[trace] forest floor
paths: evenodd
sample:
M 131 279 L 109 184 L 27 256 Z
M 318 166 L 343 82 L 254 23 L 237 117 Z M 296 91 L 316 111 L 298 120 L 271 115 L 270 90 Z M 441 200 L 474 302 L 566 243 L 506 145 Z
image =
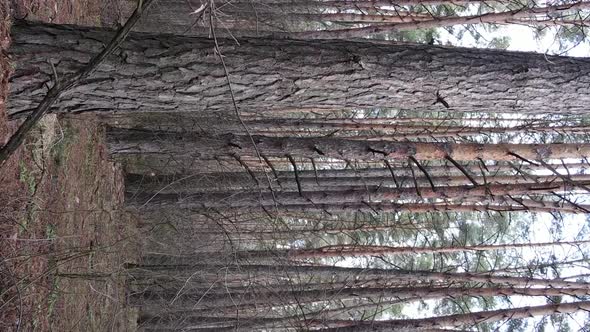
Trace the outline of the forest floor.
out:
M 135 220 L 123 211 L 124 186 L 121 168 L 109 160 L 105 144 L 105 130 L 93 116 L 62 116 L 47 115 L 18 151 L 0 171 L 0 331 L 120 331 L 135 330 L 136 312 L 126 306 L 124 264 L 135 261 L 137 253 L 135 242 Z M 12 16 L 49 22 L 100 25 L 107 11 L 104 0 L 13 0 L 0 2 L 0 143 L 4 143 L 16 129 L 19 123 L 8 121 L 5 107 L 10 101 L 8 94 L 8 76 L 16 64 L 10 62 L 6 52 L 10 42 L 9 33 Z

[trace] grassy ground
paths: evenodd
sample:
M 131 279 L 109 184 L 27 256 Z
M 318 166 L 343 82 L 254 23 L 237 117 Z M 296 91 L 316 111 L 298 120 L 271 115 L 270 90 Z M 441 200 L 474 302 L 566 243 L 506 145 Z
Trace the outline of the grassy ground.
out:
M 136 256 L 135 233 L 135 220 L 122 210 L 123 196 L 122 171 L 108 159 L 104 142 L 104 129 L 92 116 L 62 117 L 48 115 L 13 158 L 0 170 L 0 316 L 0 331 L 120 331 L 135 330 L 136 313 L 126 306 L 124 263 L 134 261 Z M 12 8 L 4 1 L 0 1 L 0 69 L 0 143 L 7 139 L 18 124 L 7 120 L 5 112 L 8 75 L 14 65 L 9 62 L 5 52 L 9 43 L 8 32 L 11 15 L 52 22 L 99 25 L 103 18 L 105 3 L 97 0 L 20 0 L 11 2 Z

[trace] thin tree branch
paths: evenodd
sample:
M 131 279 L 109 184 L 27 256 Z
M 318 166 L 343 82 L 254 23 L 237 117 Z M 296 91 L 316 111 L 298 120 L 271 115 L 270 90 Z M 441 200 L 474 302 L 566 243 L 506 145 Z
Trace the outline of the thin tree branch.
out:
M 288 160 L 289 160 L 293 167 L 294 171 L 295 179 L 297 186 L 299 194 L 302 197 L 304 197 L 303 194 L 301 183 L 299 176 L 299 174 L 296 163 L 292 156 L 291 155 L 287 155 Z
M 436 188 L 427 170 L 421 165 L 417 159 L 412 156 L 409 157 L 409 158 L 420 170 L 425 176 L 430 184 L 433 191 L 436 191 Z
M 391 165 L 387 159 L 384 159 L 384 162 L 385 164 L 388 168 L 391 174 L 393 180 L 397 188 L 401 187 L 400 186 L 398 182 L 394 173 L 394 171 Z
M 446 157 L 445 155 L 445 159 L 451 162 L 455 167 L 461 171 L 461 173 L 465 175 L 469 180 L 471 182 L 476 186 L 480 186 L 479 185 L 477 182 L 469 172 L 461 165 L 455 160 L 451 157 L 447 155 Z M 485 177 L 484 180 L 485 182 Z

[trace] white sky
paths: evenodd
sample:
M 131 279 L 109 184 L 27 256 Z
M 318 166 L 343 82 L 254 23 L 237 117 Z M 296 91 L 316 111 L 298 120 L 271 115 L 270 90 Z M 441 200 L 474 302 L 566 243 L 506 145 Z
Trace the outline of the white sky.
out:
M 500 26 L 497 31 L 493 33 L 489 33 L 485 34 L 485 38 L 492 39 L 493 37 L 510 36 L 510 45 L 508 50 L 534 52 L 552 54 L 558 52 L 558 46 L 555 42 L 554 33 L 547 31 L 546 35 L 539 40 L 536 39 L 533 30 L 528 27 L 520 25 Z M 466 33 L 460 41 L 444 29 L 439 29 L 441 40 L 444 45 L 448 40 L 452 45 L 468 47 L 476 47 L 475 41 L 471 35 Z M 565 55 L 580 57 L 590 57 L 590 48 L 586 42 L 568 51 Z

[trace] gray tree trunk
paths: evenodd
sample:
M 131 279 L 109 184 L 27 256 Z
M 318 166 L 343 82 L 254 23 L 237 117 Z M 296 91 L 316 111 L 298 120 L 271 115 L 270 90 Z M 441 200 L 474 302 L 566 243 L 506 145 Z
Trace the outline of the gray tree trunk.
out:
M 312 276 L 315 280 L 345 278 L 386 278 L 391 281 L 399 282 L 399 284 L 430 281 L 456 283 L 462 282 L 489 283 L 526 287 L 541 286 L 560 288 L 588 288 L 590 284 L 586 282 L 567 281 L 560 279 L 543 279 L 524 277 L 498 276 L 490 274 L 455 273 L 382 269 L 347 268 L 342 267 L 322 266 L 264 265 L 242 265 L 238 266 L 191 264 L 190 259 L 186 260 L 176 257 L 168 261 L 163 257 L 161 261 L 154 261 L 153 265 L 146 264 L 142 265 L 128 264 L 128 267 L 134 269 L 130 273 L 146 276 L 154 274 L 164 277 L 163 272 L 175 271 L 176 275 L 170 275 L 165 278 L 180 278 L 191 275 L 195 271 L 222 271 L 217 273 L 226 273 L 232 276 L 245 274 L 253 278 L 260 277 L 283 275 L 292 275 L 310 281 Z
M 536 296 L 558 296 L 562 295 L 579 296 L 590 295 L 590 289 L 586 288 L 528 288 L 506 287 L 429 287 L 425 286 L 407 287 L 364 287 L 334 288 L 328 283 L 324 289 L 306 290 L 292 290 L 270 289 L 259 291 L 253 290 L 249 292 L 233 293 L 230 288 L 224 293 L 215 293 L 200 289 L 189 289 L 180 294 L 177 289 L 146 291 L 132 297 L 131 301 L 137 305 L 151 305 L 158 303 L 164 307 L 174 300 L 175 308 L 225 308 L 237 307 L 236 303 L 239 303 L 240 309 L 245 309 L 249 306 L 266 307 L 285 305 L 296 303 L 325 302 L 349 299 L 372 298 L 377 302 L 384 298 L 393 298 L 409 300 L 413 298 L 430 299 L 465 296 L 508 296 L 513 295 Z M 198 306 L 195 305 L 196 300 L 202 298 Z
M 169 132 L 151 132 L 123 129 L 112 129 L 109 133 L 109 144 L 112 154 L 152 154 L 169 155 L 205 159 L 212 159 L 223 156 L 257 156 L 257 152 L 266 157 L 286 157 L 287 155 L 304 158 L 332 158 L 342 160 L 362 160 L 367 161 L 400 160 L 404 161 L 411 157 L 420 160 L 438 160 L 447 157 L 462 161 L 492 160 L 499 161 L 518 161 L 522 158 L 533 160 L 575 158 L 582 158 L 590 156 L 590 144 L 585 143 L 575 144 L 494 144 L 464 143 L 397 142 L 385 141 L 364 141 L 341 138 L 319 137 L 315 138 L 254 136 L 222 135 L 214 137 L 203 137 L 198 134 Z
M 310 209 L 317 205 L 334 205 L 352 203 L 363 203 L 368 205 L 373 202 L 414 200 L 429 199 L 440 199 L 460 203 L 468 199 L 483 200 L 487 197 L 518 196 L 533 192 L 540 194 L 572 190 L 573 186 L 562 181 L 556 181 L 551 183 L 529 184 L 495 184 L 477 187 L 470 185 L 458 186 L 422 187 L 417 190 L 413 188 L 388 188 L 380 187 L 352 188 L 346 187 L 341 190 L 306 191 L 300 193 L 296 191 L 288 192 L 277 191 L 273 193 L 254 191 L 242 191 L 226 193 L 182 193 L 154 194 L 138 193 L 128 200 L 128 204 L 137 208 L 148 207 L 152 209 L 160 207 L 173 206 L 184 209 L 255 208 L 260 206 L 281 208 L 291 206 L 309 205 Z M 584 185 L 590 185 L 589 181 L 578 183 Z
M 218 39 L 230 77 L 236 102 L 242 111 L 323 108 L 354 108 L 385 107 L 429 111 L 461 111 L 537 113 L 555 112 L 570 113 L 584 113 L 590 103 L 590 59 L 546 56 L 539 54 L 419 45 L 404 45 L 380 42 L 276 40 L 251 38 L 241 40 L 239 45 L 232 39 Z M 164 35 L 132 34 L 121 46 L 118 55 L 111 57 L 78 86 L 63 96 L 52 110 L 61 112 L 114 111 L 143 112 L 234 112 L 225 72 L 211 39 Z M 11 80 L 9 111 L 12 116 L 25 114 L 39 103 L 54 78 L 52 62 L 59 77 L 77 70 L 99 51 L 114 34 L 111 30 L 41 24 L 26 24 L 18 22 L 13 28 L 13 44 L 11 53 L 18 66 Z
M 154 176 L 128 175 L 126 181 L 126 191 L 132 193 L 167 194 L 180 192 L 187 194 L 205 192 L 228 192 L 256 188 L 258 184 L 266 182 L 265 177 L 256 175 L 256 183 L 248 173 L 244 172 L 239 176 L 230 173 L 229 177 L 222 174 L 215 176 L 200 174 L 192 174 L 184 176 Z M 360 189 L 371 187 L 410 187 L 416 184 L 427 187 L 430 183 L 426 177 L 396 176 L 395 182 L 389 173 L 388 176 L 374 177 L 300 177 L 299 184 L 304 190 L 311 191 L 325 190 L 332 191 L 338 190 L 342 191 Z M 537 182 L 551 182 L 558 179 L 554 176 L 544 176 L 538 177 L 533 180 L 512 175 L 500 176 L 496 175 L 487 177 L 479 176 L 473 177 L 478 183 L 517 184 L 527 185 Z M 454 176 L 431 176 L 430 179 L 435 185 L 454 186 L 470 184 L 470 180 L 463 175 Z M 277 180 L 277 187 L 285 191 L 297 191 L 297 182 L 293 172 L 290 177 Z M 570 175 L 568 178 L 573 181 L 590 181 L 590 174 Z

